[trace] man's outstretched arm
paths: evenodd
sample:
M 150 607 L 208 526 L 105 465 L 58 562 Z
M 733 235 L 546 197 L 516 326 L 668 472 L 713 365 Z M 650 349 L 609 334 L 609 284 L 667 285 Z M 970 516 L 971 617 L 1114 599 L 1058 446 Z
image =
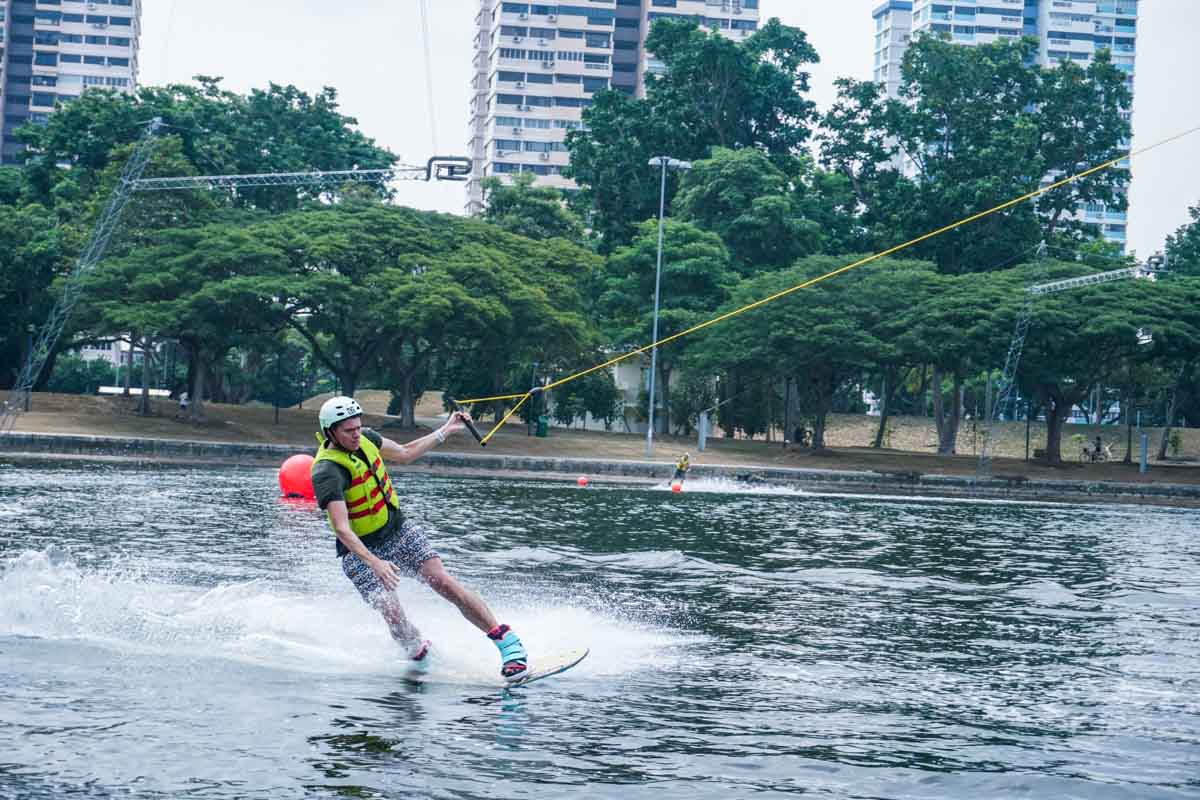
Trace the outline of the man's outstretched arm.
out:
M 392 461 L 402 464 L 408 464 L 413 462 L 445 440 L 449 436 L 466 429 L 462 417 L 470 418 L 465 412 L 455 412 L 449 418 L 445 424 L 433 432 L 403 445 L 396 442 L 386 437 L 382 438 L 381 452 L 384 457 Z

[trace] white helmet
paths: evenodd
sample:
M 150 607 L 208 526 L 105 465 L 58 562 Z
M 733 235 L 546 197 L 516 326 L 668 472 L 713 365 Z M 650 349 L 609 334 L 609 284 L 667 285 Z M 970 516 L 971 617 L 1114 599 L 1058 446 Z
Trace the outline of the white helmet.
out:
M 361 415 L 363 411 L 361 407 L 353 398 L 345 396 L 335 396 L 324 403 L 319 412 L 319 419 L 321 430 L 325 431 L 340 421 Z

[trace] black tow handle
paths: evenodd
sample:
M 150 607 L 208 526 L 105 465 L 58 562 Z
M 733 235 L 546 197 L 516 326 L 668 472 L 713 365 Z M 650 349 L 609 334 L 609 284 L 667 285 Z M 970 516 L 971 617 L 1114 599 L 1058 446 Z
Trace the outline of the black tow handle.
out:
M 482 437 L 472 421 L 469 417 L 463 417 L 462 420 L 467 427 L 469 431 L 481 447 L 486 447 L 487 443 Z M 454 412 L 462 412 L 463 410 L 457 401 L 452 398 L 447 398 Z

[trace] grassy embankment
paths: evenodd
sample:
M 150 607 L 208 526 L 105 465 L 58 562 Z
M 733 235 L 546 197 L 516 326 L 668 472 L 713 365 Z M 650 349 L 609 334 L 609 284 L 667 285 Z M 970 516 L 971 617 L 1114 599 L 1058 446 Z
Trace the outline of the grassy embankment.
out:
M 194 423 L 178 418 L 175 403 L 155 400 L 152 417 L 136 416 L 136 398 L 35 394 L 31 412 L 17 417 L 16 431 L 107 436 L 165 438 L 295 445 L 298 452 L 312 449 L 316 410 L 323 396 L 307 401 L 303 409 L 281 409 L 277 425 L 272 407 L 206 404 L 206 422 Z M 696 453 L 696 438 L 657 437 L 654 460 L 671 461 L 682 451 L 691 451 L 694 462 L 747 466 L 865 470 L 974 475 L 981 440 L 968 421 L 960 432 L 957 457 L 937 457 L 932 419 L 901 416 L 890 421 L 890 447 L 879 450 L 869 448 L 879 419 L 860 415 L 832 415 L 827 440 L 833 450 L 823 456 L 769 442 L 710 438 L 707 453 Z M 1125 452 L 1125 428 L 1107 425 L 1100 433 L 1116 454 L 1117 463 L 1082 465 L 1074 461 L 1079 448 L 1071 438 L 1077 433 L 1091 440 L 1097 434 L 1094 426 L 1068 426 L 1063 445 L 1064 456 L 1073 460 L 1059 468 L 1025 461 L 1025 423 L 999 423 L 993 471 L 999 475 L 1023 475 L 1028 477 L 1141 482 L 1200 483 L 1200 464 L 1187 461 L 1153 462 L 1147 475 L 1140 475 L 1135 466 L 1119 463 Z M 549 438 L 527 437 L 525 425 L 511 423 L 491 440 L 486 453 L 555 457 L 644 460 L 644 436 L 552 428 Z M 367 410 L 367 424 L 382 428 L 396 421 L 385 415 L 387 392 L 365 391 L 357 395 Z M 431 425 L 441 411 L 439 394 L 428 392 L 418 408 L 418 418 Z M 1200 453 L 1200 430 L 1181 429 L 1181 455 Z M 443 449 L 460 452 L 480 452 L 475 442 L 465 435 L 452 439 Z M 401 442 L 429 429 L 410 432 L 389 426 L 384 433 Z M 1044 425 L 1034 424 L 1031 433 L 1031 448 L 1042 447 L 1045 435 Z M 1150 428 L 1152 457 L 1161 431 Z

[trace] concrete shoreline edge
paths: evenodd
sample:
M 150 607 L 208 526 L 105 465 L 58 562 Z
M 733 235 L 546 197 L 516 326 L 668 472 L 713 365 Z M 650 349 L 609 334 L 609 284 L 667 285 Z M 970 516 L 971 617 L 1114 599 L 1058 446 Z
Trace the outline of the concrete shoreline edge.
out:
M 756 480 L 820 492 L 1060 502 L 1105 502 L 1200 507 L 1200 485 L 1033 479 L 998 476 L 980 479 L 971 476 L 895 471 L 882 472 L 736 465 L 694 464 L 691 477 L 734 479 L 752 474 Z M 71 457 L 112 460 L 272 466 L 305 449 L 296 445 L 252 444 L 191 440 L 32 433 L 0 433 L 0 456 L 21 460 Z M 394 468 L 398 472 L 419 472 L 488 475 L 508 474 L 520 478 L 571 479 L 583 474 L 594 480 L 629 481 L 633 480 L 664 481 L 671 477 L 674 463 L 668 462 L 433 452 L 414 465 Z

